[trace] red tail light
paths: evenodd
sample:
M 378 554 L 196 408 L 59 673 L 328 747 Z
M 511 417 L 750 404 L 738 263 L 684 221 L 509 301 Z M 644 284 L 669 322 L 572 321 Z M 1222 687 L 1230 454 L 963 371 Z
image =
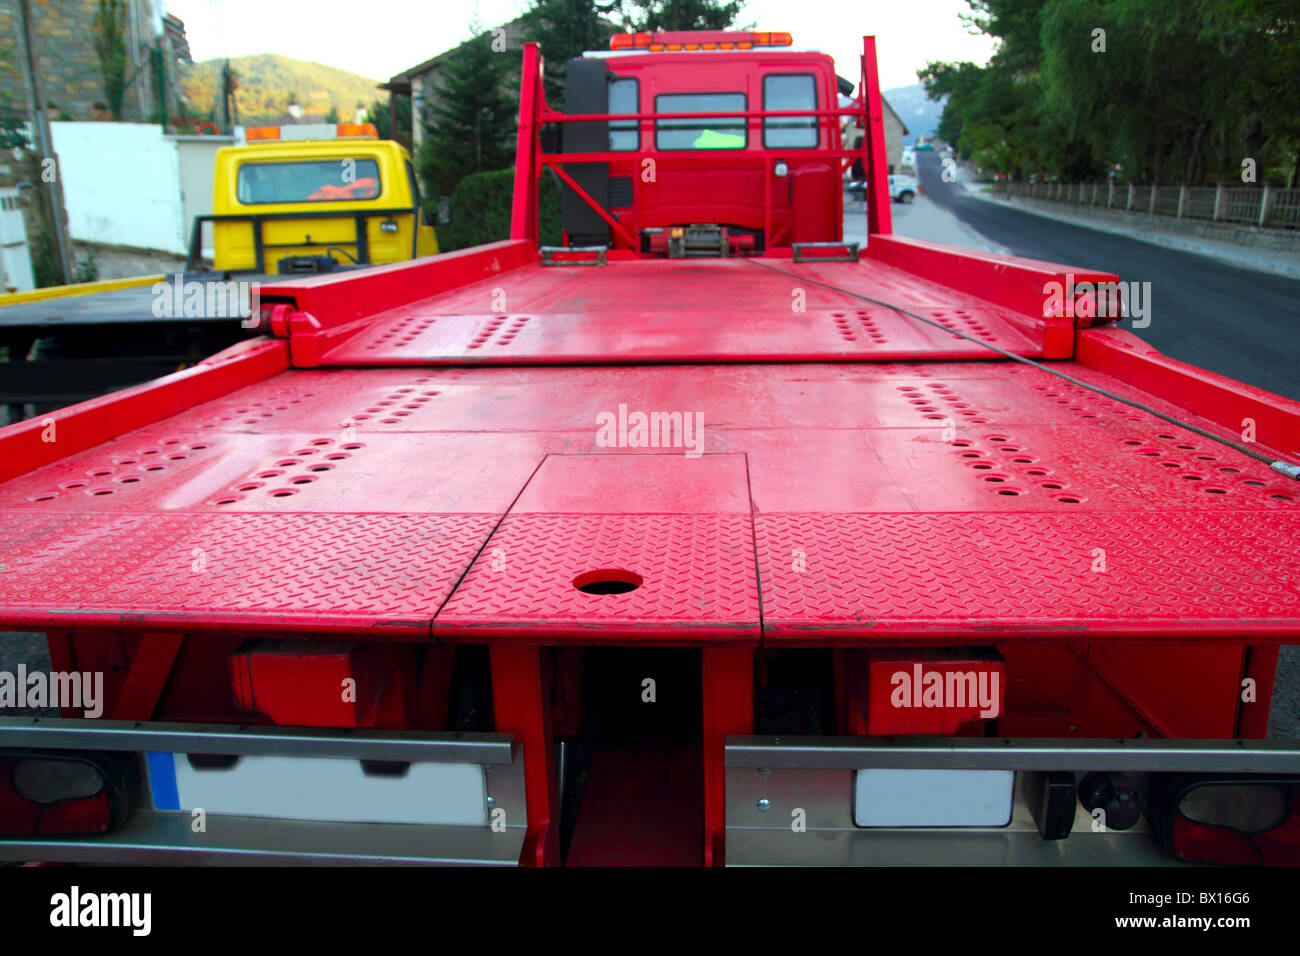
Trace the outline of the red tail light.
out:
M 1300 866 L 1300 781 L 1293 777 L 1273 778 L 1251 775 L 1215 776 L 1179 775 L 1160 788 L 1157 817 L 1161 839 L 1167 851 L 1182 861 L 1247 865 Z
M 0 836 L 41 836 L 107 833 L 123 822 L 128 808 L 127 787 L 121 757 L 99 753 L 51 752 L 44 753 L 0 752 Z

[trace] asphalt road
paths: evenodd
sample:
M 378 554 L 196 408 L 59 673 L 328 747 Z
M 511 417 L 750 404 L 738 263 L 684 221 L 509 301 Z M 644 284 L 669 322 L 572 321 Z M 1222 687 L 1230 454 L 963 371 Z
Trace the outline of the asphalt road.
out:
M 1016 255 L 1116 273 L 1122 281 L 1150 282 L 1150 326 L 1133 331 L 1165 355 L 1294 399 L 1300 399 L 1300 281 L 1239 268 L 1210 258 L 1026 213 L 1012 207 L 971 197 L 960 184 L 943 182 L 937 153 L 917 153 L 917 172 L 925 194 L 986 237 L 1002 245 Z

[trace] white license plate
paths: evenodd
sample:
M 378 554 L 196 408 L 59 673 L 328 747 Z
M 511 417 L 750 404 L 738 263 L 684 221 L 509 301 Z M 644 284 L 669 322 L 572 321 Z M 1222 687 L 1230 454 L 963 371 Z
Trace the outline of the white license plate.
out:
M 232 767 L 221 769 L 195 769 L 185 754 L 149 753 L 147 765 L 155 809 L 191 811 L 200 808 L 208 814 L 226 814 L 316 821 L 399 823 L 438 825 L 483 825 L 487 822 L 486 791 L 483 766 L 479 764 L 413 762 L 402 776 L 366 775 L 356 759 L 262 756 L 242 756 Z
M 1001 827 L 1010 822 L 1015 776 L 1013 771 L 876 769 L 864 769 L 856 772 L 854 799 L 854 823 L 860 827 Z

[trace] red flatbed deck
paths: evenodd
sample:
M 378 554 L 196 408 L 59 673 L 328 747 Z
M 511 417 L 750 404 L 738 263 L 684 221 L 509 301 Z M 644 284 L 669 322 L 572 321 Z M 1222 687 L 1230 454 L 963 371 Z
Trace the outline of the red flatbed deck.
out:
M 395 639 L 684 643 L 934 642 L 1151 636 L 1165 641 L 1250 634 L 1253 642 L 1292 642 L 1300 633 L 1300 487 L 1249 458 L 1132 408 L 882 308 L 747 262 L 613 262 L 601 269 L 489 262 L 517 254 L 508 242 L 470 262 L 470 282 L 366 316 L 363 301 L 429 263 L 375 270 L 377 285 L 350 285 L 353 303 L 329 279 L 270 287 L 316 321 L 302 336 L 250 345 L 158 382 L 56 413 L 57 441 L 42 443 L 39 420 L 0 432 L 8 479 L 0 485 L 0 625 L 36 630 L 93 626 L 389 636 Z M 1091 330 L 1079 359 L 1050 362 L 1072 375 L 1234 438 L 1224 423 L 1255 402 L 1265 433 L 1298 420 L 1296 405 L 1144 353 L 1124 332 Z M 779 267 L 931 316 L 1021 355 L 1058 351 L 1062 325 L 934 283 L 882 260 Z M 599 416 L 621 410 L 703 416 L 702 447 L 607 447 L 598 440 Z M 578 575 L 607 568 L 637 573 L 644 583 L 627 594 L 590 595 L 574 588 Z M 1184 377 L 1187 403 L 1164 402 L 1130 383 Z M 791 310 L 795 288 L 804 288 L 805 311 Z
M 1020 355 L 1042 355 L 1041 336 L 1014 312 L 890 266 L 846 270 L 844 262 L 799 265 L 805 283 L 740 259 L 675 261 L 618 261 L 605 268 L 525 266 L 511 272 L 505 286 L 494 276 L 445 294 L 387 310 L 363 331 L 323 354 L 322 365 L 368 365 L 722 362 L 982 358 L 990 354 L 980 346 L 906 318 L 893 311 L 814 284 L 847 281 L 853 292 L 898 304 Z M 492 310 L 497 289 L 505 301 Z

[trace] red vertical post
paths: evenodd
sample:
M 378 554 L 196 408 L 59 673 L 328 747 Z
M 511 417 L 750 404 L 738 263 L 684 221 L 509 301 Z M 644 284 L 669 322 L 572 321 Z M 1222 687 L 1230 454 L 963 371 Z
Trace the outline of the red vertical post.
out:
M 832 654 L 834 689 L 835 698 L 836 732 L 841 735 L 848 735 L 851 722 L 850 718 L 852 709 L 848 693 L 848 651 L 845 647 L 832 648 Z
M 524 45 L 520 90 L 520 97 L 512 210 L 511 239 L 524 239 L 536 242 L 538 233 L 538 204 L 537 197 L 539 170 L 539 124 L 542 71 L 542 60 L 537 43 L 529 42 Z
M 867 182 L 867 202 L 868 234 L 892 234 L 892 221 L 888 183 L 888 167 L 885 146 L 883 104 L 876 55 L 875 36 L 863 37 L 864 47 L 862 66 L 863 95 L 867 113 L 867 126 L 864 137 L 864 172 Z
M 743 735 L 753 733 L 753 647 L 707 647 L 702 650 L 703 702 L 703 755 L 705 798 L 705 832 L 704 849 L 706 866 L 722 866 L 725 862 L 725 770 L 724 759 L 725 737 L 730 734 Z
M 640 211 L 642 202 L 641 193 L 641 183 L 644 170 L 638 162 L 632 181 L 634 194 L 633 199 L 633 235 L 638 238 L 632 249 L 633 253 L 639 258 L 641 254 L 640 240 L 642 236 Z
M 763 191 L 764 207 L 763 244 L 765 255 L 771 250 L 772 217 L 771 212 L 771 185 L 772 161 L 765 156 L 761 159 L 760 174 L 760 180 Z
M 1267 737 L 1270 712 L 1275 683 L 1276 670 L 1279 658 L 1279 646 L 1248 645 L 1243 651 L 1243 679 L 1248 678 L 1255 682 L 1253 702 L 1238 701 L 1236 737 L 1246 739 L 1263 739 Z M 1238 695 L 1244 692 L 1244 688 L 1238 688 Z
M 51 662 L 51 669 L 57 672 L 70 673 L 77 671 L 72 636 L 67 632 L 46 632 L 47 645 Z M 69 706 L 61 706 L 60 716 L 66 718 L 75 718 L 81 716 L 79 709 Z
M 840 157 L 838 163 L 837 187 L 835 191 L 835 216 L 834 221 L 836 225 L 834 236 L 837 241 L 843 241 L 844 207 L 843 172 L 851 163 L 851 159 Z M 829 147 L 834 150 L 841 150 L 844 145 L 842 131 L 844 117 L 840 115 L 825 117 L 827 140 Z M 827 104 L 839 105 L 838 81 L 832 76 L 827 85 L 828 91 Z
M 111 720 L 151 720 L 157 707 L 184 640 L 184 634 L 177 632 L 146 633 L 140 637 L 135 655 L 131 661 L 123 684 L 109 715 Z
M 543 681 L 540 647 L 519 647 L 494 644 L 490 648 L 490 663 L 496 732 L 510 734 L 520 741 L 523 755 L 528 822 L 520 864 L 542 866 L 559 864 L 559 821 L 554 811 L 557 806 L 549 693 Z

